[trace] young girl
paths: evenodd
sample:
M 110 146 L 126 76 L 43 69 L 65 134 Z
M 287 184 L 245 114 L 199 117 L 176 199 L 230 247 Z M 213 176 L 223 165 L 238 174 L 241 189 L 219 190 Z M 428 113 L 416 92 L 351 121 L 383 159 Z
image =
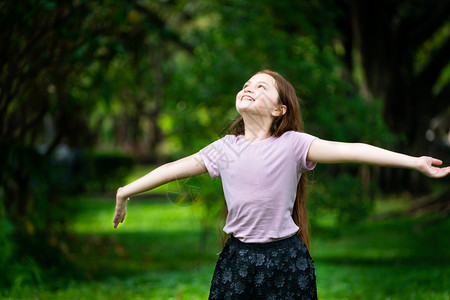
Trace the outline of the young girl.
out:
M 221 177 L 228 213 L 224 230 L 230 236 L 218 260 L 211 284 L 209 299 L 317 299 L 315 271 L 308 247 L 308 235 L 305 206 L 306 178 L 304 174 L 315 167 L 316 163 L 337 163 L 352 162 L 415 169 L 430 177 L 445 177 L 450 171 L 450 167 L 440 168 L 432 166 L 443 164 L 439 160 L 429 157 L 413 157 L 389 151 L 365 144 L 342 143 L 323 140 L 302 132 L 303 126 L 298 100 L 294 88 L 278 73 L 266 70 L 253 75 L 236 96 L 236 108 L 241 117 L 231 125 L 230 134 L 212 143 L 195 154 L 157 168 L 148 174 L 117 191 L 114 227 L 123 222 L 126 212 L 126 204 L 130 196 L 149 190 L 174 180 L 198 175 L 208 172 L 211 177 Z

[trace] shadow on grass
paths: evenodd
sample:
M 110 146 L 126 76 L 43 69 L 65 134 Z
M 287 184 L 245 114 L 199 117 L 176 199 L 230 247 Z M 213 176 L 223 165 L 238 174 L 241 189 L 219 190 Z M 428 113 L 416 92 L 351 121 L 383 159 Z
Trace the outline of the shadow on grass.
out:
M 428 257 L 419 256 L 417 257 L 404 257 L 382 258 L 345 257 L 323 257 L 315 259 L 315 263 L 320 264 L 331 264 L 341 266 L 374 266 L 393 267 L 391 266 L 399 267 L 403 266 L 410 267 L 417 266 L 437 268 L 449 263 L 449 258 L 435 257 L 430 256 Z
M 73 242 L 71 247 L 74 261 L 88 279 L 96 279 L 100 280 L 108 277 L 121 276 L 131 276 L 151 271 L 167 271 L 194 270 L 206 264 L 214 264 L 217 258 L 218 249 L 215 244 L 213 235 L 209 238 L 207 248 L 200 246 L 200 233 L 189 231 L 168 232 L 128 232 L 111 235 L 107 234 L 78 234 L 73 236 Z

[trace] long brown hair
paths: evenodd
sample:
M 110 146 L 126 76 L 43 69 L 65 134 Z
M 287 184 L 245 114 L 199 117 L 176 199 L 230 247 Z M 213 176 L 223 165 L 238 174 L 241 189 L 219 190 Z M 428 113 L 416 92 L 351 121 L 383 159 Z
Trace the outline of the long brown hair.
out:
M 257 73 L 261 73 L 269 75 L 274 78 L 279 96 L 279 103 L 285 105 L 287 109 L 285 114 L 274 118 L 270 130 L 271 135 L 277 137 L 288 131 L 292 131 L 303 132 L 303 122 L 299 102 L 294 88 L 285 78 L 278 73 L 270 70 L 264 70 Z M 308 182 L 306 172 L 301 177 L 300 181 L 297 186 L 297 190 L 296 197 L 293 208 L 292 217 L 295 223 L 299 228 L 298 234 L 309 250 L 308 229 L 306 206 L 307 182 Z M 245 134 L 245 130 L 243 118 L 239 117 L 232 123 L 228 129 L 228 134 L 241 135 Z

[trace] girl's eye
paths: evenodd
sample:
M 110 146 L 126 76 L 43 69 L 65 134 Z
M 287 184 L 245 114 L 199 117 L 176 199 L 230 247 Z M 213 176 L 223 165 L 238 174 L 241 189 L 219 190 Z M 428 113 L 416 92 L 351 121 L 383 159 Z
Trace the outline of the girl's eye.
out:
M 262 85 L 259 85 L 258 88 L 260 88 L 264 89 L 266 88 Z

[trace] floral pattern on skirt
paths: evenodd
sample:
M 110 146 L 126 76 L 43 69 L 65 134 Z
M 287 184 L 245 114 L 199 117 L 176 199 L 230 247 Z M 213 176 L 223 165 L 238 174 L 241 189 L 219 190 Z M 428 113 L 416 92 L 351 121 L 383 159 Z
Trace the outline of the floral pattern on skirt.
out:
M 211 284 L 209 299 L 310 299 L 317 299 L 316 279 L 313 261 L 306 247 L 297 234 L 286 239 L 265 244 L 252 244 L 244 243 L 233 237 L 228 240 L 220 256 L 216 266 Z

